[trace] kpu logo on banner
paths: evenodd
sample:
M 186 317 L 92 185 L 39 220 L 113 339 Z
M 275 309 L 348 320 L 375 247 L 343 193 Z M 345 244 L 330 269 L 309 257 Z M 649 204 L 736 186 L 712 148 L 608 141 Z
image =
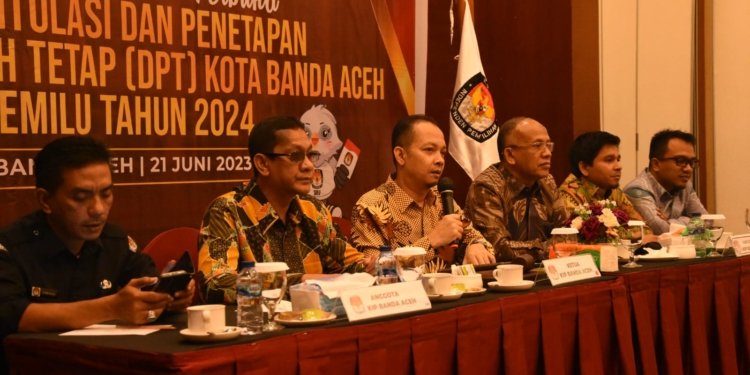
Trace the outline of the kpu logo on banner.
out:
M 474 140 L 481 143 L 489 139 L 498 131 L 498 127 L 495 121 L 495 110 L 493 100 L 487 84 L 486 77 L 481 73 L 477 73 L 473 77 L 466 81 L 463 85 L 457 92 L 451 107 L 451 116 L 457 126 L 468 136 Z

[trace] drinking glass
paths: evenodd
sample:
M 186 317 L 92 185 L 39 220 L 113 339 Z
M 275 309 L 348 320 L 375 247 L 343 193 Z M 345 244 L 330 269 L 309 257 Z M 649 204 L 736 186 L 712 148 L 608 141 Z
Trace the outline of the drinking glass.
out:
M 274 321 L 276 307 L 284 297 L 287 287 L 287 275 L 286 273 L 289 268 L 287 264 L 283 262 L 262 262 L 256 264 L 255 268 L 262 281 L 262 292 L 263 302 L 269 311 L 269 317 L 268 321 L 263 327 L 263 331 L 273 331 L 283 329 L 283 326 Z
M 643 267 L 635 261 L 635 256 L 634 251 L 641 244 L 643 237 L 643 226 L 646 224 L 641 221 L 629 221 L 627 226 L 624 227 L 620 235 L 621 243 L 627 247 L 629 251 L 629 262 L 621 267 L 626 268 L 632 268 Z
M 396 270 L 400 280 L 405 282 L 419 280 L 424 272 L 426 252 L 422 247 L 401 247 L 396 249 L 393 253 L 396 260 Z
M 711 251 L 705 257 L 719 257 L 723 256 L 717 251 L 717 245 L 718 241 L 721 237 L 724 231 L 723 226 L 716 223 L 717 221 L 725 219 L 724 215 L 720 214 L 705 214 L 700 216 L 704 221 L 704 228 L 709 232 L 712 245 Z
M 707 254 L 707 257 L 719 257 L 723 256 L 717 251 L 717 242 L 721 237 L 724 231 L 724 228 L 719 226 L 711 226 L 706 228 L 709 232 L 711 237 L 712 248 L 709 254 Z
M 576 255 L 578 242 L 578 230 L 574 228 L 554 228 L 551 233 L 551 238 L 550 242 L 556 257 L 564 257 Z

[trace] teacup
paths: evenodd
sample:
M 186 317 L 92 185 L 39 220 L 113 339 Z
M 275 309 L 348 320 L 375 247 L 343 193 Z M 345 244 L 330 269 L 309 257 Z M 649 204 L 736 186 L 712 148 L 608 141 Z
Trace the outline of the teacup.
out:
M 191 333 L 198 334 L 209 334 L 221 332 L 225 329 L 225 305 L 216 304 L 212 305 L 201 305 L 191 306 L 187 308 L 188 320 L 188 329 Z
M 452 287 L 455 289 L 467 291 L 476 291 L 482 289 L 483 285 L 482 278 L 481 274 L 473 274 L 469 275 L 452 275 Z
M 494 271 L 493 269 L 493 276 L 499 284 L 511 285 L 512 284 L 517 284 L 523 281 L 523 266 L 514 264 L 507 264 L 503 265 L 498 265 Z
M 422 275 L 422 283 L 424 288 L 428 295 L 446 295 L 451 293 L 452 289 L 452 275 L 445 273 L 427 273 Z

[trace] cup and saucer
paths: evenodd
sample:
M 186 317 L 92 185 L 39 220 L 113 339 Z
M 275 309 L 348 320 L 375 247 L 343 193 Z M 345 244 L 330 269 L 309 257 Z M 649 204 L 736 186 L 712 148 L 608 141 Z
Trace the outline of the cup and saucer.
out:
M 187 311 L 188 317 L 188 328 L 180 330 L 180 335 L 187 340 L 195 342 L 215 342 L 229 340 L 236 338 L 241 334 L 241 328 L 234 326 L 226 326 L 225 321 L 225 305 L 198 305 L 188 307 Z
M 504 292 L 521 291 L 531 289 L 535 284 L 535 282 L 531 280 L 523 280 L 523 266 L 514 264 L 506 264 L 504 265 L 498 265 L 496 269 L 493 272 L 493 276 L 496 280 L 488 283 L 489 288 L 494 291 Z
M 444 302 L 453 301 L 461 298 L 463 292 L 453 287 L 452 276 L 451 274 L 443 273 L 424 273 L 421 280 L 430 302 Z

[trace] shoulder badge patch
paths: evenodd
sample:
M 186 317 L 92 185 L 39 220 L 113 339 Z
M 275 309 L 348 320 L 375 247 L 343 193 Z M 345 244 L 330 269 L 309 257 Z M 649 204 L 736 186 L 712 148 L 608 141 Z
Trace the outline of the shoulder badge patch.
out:
M 138 246 L 136 242 L 129 236 L 127 236 L 128 240 L 128 244 L 129 250 L 135 253 L 138 249 Z
M 489 139 L 500 129 L 496 123 L 494 103 L 486 81 L 486 77 L 482 73 L 478 73 L 464 83 L 462 87 L 458 90 L 451 104 L 450 115 L 455 124 L 468 136 L 476 141 L 481 143 Z

